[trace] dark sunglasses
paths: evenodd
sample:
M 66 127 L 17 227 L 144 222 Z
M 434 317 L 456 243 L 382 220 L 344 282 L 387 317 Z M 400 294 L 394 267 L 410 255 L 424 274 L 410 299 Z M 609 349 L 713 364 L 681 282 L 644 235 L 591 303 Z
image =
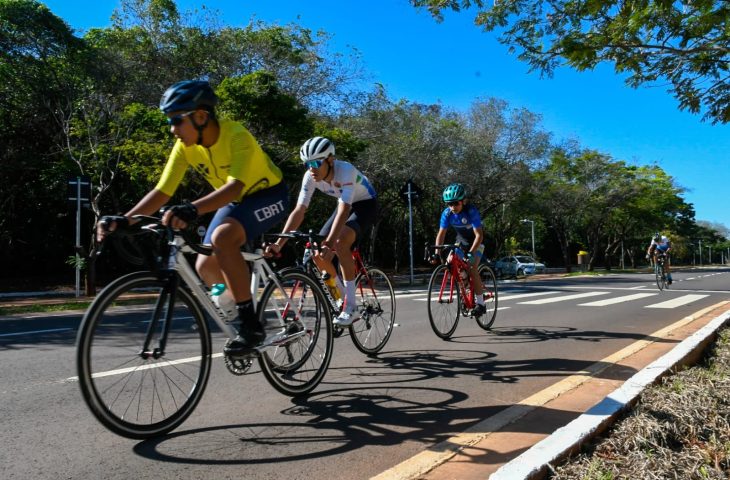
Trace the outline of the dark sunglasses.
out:
M 317 169 L 321 167 L 323 163 L 323 160 L 319 159 L 317 160 L 312 160 L 304 162 L 305 169 L 306 168 L 313 168 Z
M 461 202 L 459 201 L 453 201 L 449 202 L 446 202 L 447 206 L 456 206 Z
M 181 125 L 185 117 L 189 116 L 190 115 L 196 111 L 189 111 L 184 113 L 170 117 L 167 118 L 167 123 L 168 125 L 177 126 Z

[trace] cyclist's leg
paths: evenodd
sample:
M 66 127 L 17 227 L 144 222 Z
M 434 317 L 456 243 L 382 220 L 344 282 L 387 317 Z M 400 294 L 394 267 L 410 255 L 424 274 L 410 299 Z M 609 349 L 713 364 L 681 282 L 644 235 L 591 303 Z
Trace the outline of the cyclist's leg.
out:
M 259 322 L 251 300 L 250 273 L 247 263 L 240 254 L 240 247 L 249 240 L 258 237 L 286 218 L 287 192 L 285 185 L 280 184 L 246 197 L 239 203 L 231 204 L 219 210 L 211 224 L 210 239 L 214 252 L 214 256 L 237 304 L 241 325 L 238 337 L 226 347 L 226 353 L 235 354 L 252 347 L 264 340 L 265 334 L 263 327 Z M 199 262 L 205 263 L 206 259 Z
M 478 304 L 483 305 L 484 301 L 482 294 L 483 293 L 483 289 L 478 268 L 480 264 L 483 254 L 484 248 L 483 244 L 479 246 L 479 247 L 473 256 L 473 259 L 470 265 L 470 272 L 472 283 L 474 286 L 474 290 L 475 298 Z

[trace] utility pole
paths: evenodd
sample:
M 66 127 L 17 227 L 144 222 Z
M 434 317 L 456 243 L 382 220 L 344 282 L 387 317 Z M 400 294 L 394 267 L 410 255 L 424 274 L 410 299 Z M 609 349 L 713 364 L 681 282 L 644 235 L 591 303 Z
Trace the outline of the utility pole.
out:
M 531 225 L 531 230 L 532 250 L 532 254 L 533 260 L 537 261 L 536 260 L 535 246 L 534 225 L 534 221 L 528 219 L 525 219 L 521 220 L 521 223 L 528 223 L 528 221 Z

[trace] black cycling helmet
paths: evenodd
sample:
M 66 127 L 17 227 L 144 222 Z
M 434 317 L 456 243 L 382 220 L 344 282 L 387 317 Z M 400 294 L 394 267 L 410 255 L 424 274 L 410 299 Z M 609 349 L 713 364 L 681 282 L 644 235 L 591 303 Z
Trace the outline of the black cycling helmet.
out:
M 653 240 L 656 242 L 659 242 L 661 239 L 661 234 L 659 232 L 655 232 L 653 236 Z
M 174 84 L 167 89 L 162 96 L 159 107 L 162 112 L 166 114 L 177 111 L 181 111 L 185 112 L 198 109 L 202 109 L 213 112 L 218 99 L 211 86 L 207 81 L 199 80 L 184 80 Z
M 453 202 L 457 201 L 464 200 L 466 193 L 465 189 L 463 185 L 458 183 L 454 183 L 446 187 L 443 192 L 442 197 L 444 202 Z

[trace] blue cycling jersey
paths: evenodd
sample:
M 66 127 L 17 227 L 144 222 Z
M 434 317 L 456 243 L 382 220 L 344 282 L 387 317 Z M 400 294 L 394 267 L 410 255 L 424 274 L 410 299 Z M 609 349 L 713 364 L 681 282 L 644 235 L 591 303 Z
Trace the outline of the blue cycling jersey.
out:
M 440 222 L 440 228 L 445 228 L 453 227 L 456 232 L 458 242 L 469 245 L 473 243 L 475 237 L 474 228 L 478 228 L 482 226 L 481 218 L 477 207 L 469 203 L 463 206 L 462 210 L 458 213 L 453 213 L 449 207 L 445 208 L 441 215 Z

